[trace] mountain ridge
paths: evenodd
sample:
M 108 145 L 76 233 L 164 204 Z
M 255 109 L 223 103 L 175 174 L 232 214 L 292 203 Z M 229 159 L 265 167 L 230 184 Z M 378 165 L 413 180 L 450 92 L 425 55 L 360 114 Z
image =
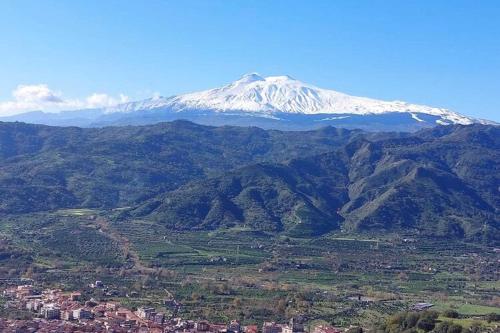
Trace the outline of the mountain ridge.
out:
M 266 131 L 260 128 L 220 127 L 208 127 L 185 121 L 176 121 L 171 123 L 162 123 L 153 125 L 97 128 L 57 127 L 19 123 L 0 123 L 0 213 L 21 213 L 62 208 L 80 207 L 109 208 L 136 203 L 196 179 L 213 176 L 240 166 L 262 161 L 278 161 L 289 157 L 330 150 L 358 135 L 360 131 L 329 128 L 304 132 L 299 138 L 294 132 Z
M 485 236 L 483 230 L 487 225 L 491 233 L 486 236 L 500 241 L 498 213 L 500 201 L 495 185 L 500 181 L 494 171 L 499 165 L 499 129 L 478 128 L 473 126 L 451 128 L 448 134 L 426 132 L 410 137 L 390 138 L 372 141 L 359 137 L 334 151 L 278 163 L 261 163 L 244 167 L 214 178 L 189 183 L 138 206 L 127 213 L 133 218 L 154 220 L 179 230 L 214 229 L 241 225 L 265 231 L 284 232 L 293 236 L 313 236 L 341 228 L 352 232 L 409 230 L 438 235 L 451 235 L 458 238 L 476 239 Z M 469 141 L 472 136 L 478 140 Z
M 239 226 L 296 236 L 305 235 L 315 236 L 334 230 L 386 232 L 397 230 L 412 230 L 469 239 L 498 238 L 500 199 L 498 194 L 500 154 L 500 127 L 480 124 L 441 126 L 412 133 L 374 133 L 328 127 L 304 132 L 266 130 L 254 127 L 206 126 L 184 121 L 151 125 L 95 128 L 57 127 L 19 123 L 0 123 L 0 214 L 5 216 L 72 208 L 90 208 L 111 211 L 121 207 L 121 219 L 147 219 L 180 230 L 206 230 Z
M 488 125 L 492 122 L 462 115 L 446 109 L 408 103 L 400 101 L 383 101 L 370 98 L 352 96 L 332 90 L 322 89 L 310 84 L 304 83 L 289 76 L 273 76 L 265 77 L 252 73 L 221 87 L 207 90 L 168 97 L 157 97 L 104 108 L 56 113 L 33 112 L 7 117 L 0 118 L 7 121 L 21 121 L 54 125 L 68 126 L 101 127 L 111 125 L 139 125 L 183 119 L 206 125 L 225 125 L 256 126 L 269 129 L 298 130 L 319 128 L 325 125 L 348 128 L 361 128 L 365 130 L 385 131 L 392 130 L 412 131 L 438 125 L 484 123 Z

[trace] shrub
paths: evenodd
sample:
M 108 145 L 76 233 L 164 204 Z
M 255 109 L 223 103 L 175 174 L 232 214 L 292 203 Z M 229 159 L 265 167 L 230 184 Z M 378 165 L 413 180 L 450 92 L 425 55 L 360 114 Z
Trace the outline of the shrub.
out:
M 422 330 L 426 332 L 432 331 L 434 329 L 435 325 L 435 321 L 428 318 L 421 318 L 417 323 L 417 327 Z
M 487 319 L 488 323 L 495 322 L 499 322 L 500 320 L 500 314 L 495 313 L 491 313 L 486 316 L 486 321 Z
M 457 311 L 449 309 L 450 310 L 446 310 L 443 312 L 443 316 L 447 317 L 448 318 L 457 318 L 459 317 L 459 313 Z
M 436 320 L 438 317 L 438 313 L 434 311 L 426 311 L 422 312 L 416 312 L 398 313 L 390 317 L 382 327 L 387 332 L 395 333 L 398 332 L 406 332 L 404 333 L 415 332 L 421 330 L 425 332 L 429 332 L 433 330 L 436 324 Z M 442 333 L 447 333 L 446 330 Z
M 409 314 L 408 312 L 405 318 L 404 327 L 407 328 L 412 328 L 416 326 L 420 316 L 418 313 L 410 312 Z
M 354 327 L 349 329 L 345 332 L 348 333 L 363 333 L 363 329 L 360 327 Z
M 461 325 L 456 324 L 447 322 L 443 322 L 439 324 L 434 331 L 436 333 L 462 333 L 463 329 Z

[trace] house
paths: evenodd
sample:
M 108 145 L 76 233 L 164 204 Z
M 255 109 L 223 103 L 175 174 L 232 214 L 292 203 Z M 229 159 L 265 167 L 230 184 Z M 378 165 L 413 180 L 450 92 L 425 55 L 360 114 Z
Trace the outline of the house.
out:
M 26 303 L 26 309 L 30 311 L 37 312 L 39 312 L 43 304 L 40 300 L 31 300 Z
M 136 313 L 139 317 L 146 319 L 149 319 L 150 317 L 153 313 L 156 314 L 155 311 L 155 309 L 150 307 L 139 307 Z
M 93 317 L 92 312 L 83 308 L 78 309 L 74 310 L 73 311 L 73 318 L 76 319 L 92 319 Z
M 227 325 L 221 324 L 210 324 L 210 332 L 217 333 L 226 333 L 227 331 Z
M 15 293 L 16 297 L 16 298 L 21 299 L 23 298 L 34 294 L 34 289 L 32 285 L 20 285 L 22 286 L 17 286 L 17 289 Z
M 434 304 L 430 303 L 423 302 L 421 303 L 417 303 L 413 305 L 412 305 L 410 309 L 414 311 L 422 311 L 430 308 L 434 306 Z
M 70 294 L 70 300 L 73 301 L 78 301 L 80 300 L 82 295 L 81 294 L 80 292 L 74 292 Z
M 107 310 L 116 311 L 118 310 L 119 306 L 117 303 L 111 302 L 107 302 L 106 305 L 105 304 Z
M 242 332 L 241 331 L 241 327 L 240 323 L 236 320 L 232 320 L 228 326 L 227 328 L 227 332 L 238 333 Z
M 209 331 L 210 329 L 210 325 L 208 321 L 204 320 L 203 320 L 195 323 L 195 327 L 196 331 L 201 332 Z
M 73 311 L 66 310 L 61 312 L 61 319 L 63 320 L 70 321 L 74 319 L 73 315 Z
M 157 313 L 153 316 L 155 317 L 150 318 L 150 320 L 155 321 L 153 322 L 160 325 L 164 323 L 165 319 L 165 314 L 161 313 Z
M 313 329 L 312 333 L 341 333 L 342 331 L 337 328 L 331 326 L 325 325 L 318 325 Z
M 258 333 L 258 326 L 256 325 L 249 325 L 244 327 L 244 332 L 247 333 Z
M 44 305 L 41 309 L 41 315 L 46 319 L 60 319 L 60 309 L 57 305 L 53 304 L 46 304 L 48 305 Z
M 262 328 L 262 333 L 282 333 L 282 326 L 274 322 L 264 322 Z
M 291 318 L 289 322 L 289 328 L 291 329 L 291 333 L 299 333 L 304 332 L 303 318 Z

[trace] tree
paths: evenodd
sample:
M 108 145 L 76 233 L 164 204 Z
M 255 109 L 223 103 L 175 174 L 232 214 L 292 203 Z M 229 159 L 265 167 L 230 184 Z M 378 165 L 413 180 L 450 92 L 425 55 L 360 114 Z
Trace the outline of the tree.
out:
M 479 333 L 483 332 L 483 328 L 481 322 L 474 321 L 471 325 L 469 329 L 469 332 L 472 333 Z
M 428 318 L 421 318 L 417 323 L 417 327 L 422 330 L 426 332 L 432 331 L 433 330 L 435 326 L 435 322 L 432 320 Z
M 285 314 L 286 309 L 287 305 L 286 303 L 286 299 L 282 298 L 279 298 L 276 303 L 275 308 L 277 313 L 283 315 Z
M 242 306 L 242 300 L 240 298 L 236 297 L 235 299 L 234 297 L 233 303 L 233 307 L 237 309 L 240 309 Z
M 495 322 L 499 322 L 500 320 L 500 314 L 492 313 L 491 313 L 487 315 L 486 318 L 488 322 L 488 323 Z
M 436 333 L 462 333 L 463 329 L 462 326 L 454 323 L 444 322 L 443 322 L 439 324 L 434 331 Z
M 199 301 L 201 297 L 200 294 L 199 294 L 195 292 L 194 291 L 191 295 L 191 300 L 195 302 L 198 302 Z
M 416 332 L 419 330 L 426 332 L 430 332 L 434 329 L 436 324 L 436 320 L 438 317 L 438 313 L 434 311 L 425 311 L 423 312 L 408 312 L 398 313 L 390 317 L 385 323 L 382 327 L 385 332 L 396 333 L 403 332 L 407 333 L 412 332 Z M 446 333 L 447 328 L 446 326 L 446 330 L 441 333 Z
M 448 318 L 457 318 L 459 317 L 459 313 L 457 311 L 449 309 L 450 310 L 446 310 L 443 312 L 443 316 L 447 317 Z
M 23 277 L 28 278 L 33 278 L 34 274 L 34 270 L 32 265 L 31 264 L 23 275 Z
M 448 329 L 447 333 L 461 333 L 463 329 L 461 325 L 457 324 L 451 324 L 448 328 Z
M 409 314 L 408 312 L 405 318 L 404 327 L 407 328 L 412 328 L 416 326 L 420 316 L 419 315 L 418 313 L 410 312 Z

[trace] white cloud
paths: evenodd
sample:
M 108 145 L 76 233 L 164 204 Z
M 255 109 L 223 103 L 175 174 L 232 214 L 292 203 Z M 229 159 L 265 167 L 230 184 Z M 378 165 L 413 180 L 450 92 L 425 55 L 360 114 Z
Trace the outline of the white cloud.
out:
M 116 97 L 103 93 L 95 93 L 83 99 L 71 99 L 63 98 L 63 94 L 59 91 L 52 90 L 45 84 L 36 84 L 34 85 L 18 85 L 16 89 L 12 92 L 12 100 L 0 102 L 0 116 L 12 115 L 29 111 L 39 110 L 49 112 L 56 112 L 66 110 L 70 110 L 90 108 L 110 107 L 121 103 L 125 103 L 129 101 L 129 97 L 122 94 Z
M 152 95 L 153 100 L 154 99 L 158 99 L 162 97 L 161 93 L 157 91 L 154 91 Z
M 106 94 L 102 93 L 95 93 L 90 96 L 86 98 L 86 102 L 88 106 L 88 107 L 92 108 L 105 107 L 110 107 L 118 104 L 125 103 L 129 101 L 129 97 L 125 95 L 121 94 L 120 94 L 118 98 L 115 98 Z
M 61 93 L 50 90 L 46 84 L 40 84 L 36 85 L 20 85 L 14 90 L 12 94 L 16 101 L 23 103 L 62 103 L 63 101 L 61 98 Z

